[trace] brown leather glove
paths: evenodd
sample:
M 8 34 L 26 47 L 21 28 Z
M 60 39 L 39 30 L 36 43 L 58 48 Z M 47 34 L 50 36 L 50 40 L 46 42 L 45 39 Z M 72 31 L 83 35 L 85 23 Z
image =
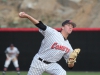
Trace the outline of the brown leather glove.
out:
M 77 57 L 80 52 L 80 48 L 76 48 L 78 49 L 74 49 L 72 53 L 69 55 L 68 64 L 74 64 L 76 61 Z

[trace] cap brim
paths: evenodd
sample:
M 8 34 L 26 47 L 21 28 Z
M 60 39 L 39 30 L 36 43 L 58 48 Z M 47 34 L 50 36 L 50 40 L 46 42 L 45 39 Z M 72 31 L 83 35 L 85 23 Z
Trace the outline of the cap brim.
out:
M 73 28 L 77 27 L 75 26 L 77 25 L 73 22 L 69 22 L 71 23 L 67 23 L 73 25 Z

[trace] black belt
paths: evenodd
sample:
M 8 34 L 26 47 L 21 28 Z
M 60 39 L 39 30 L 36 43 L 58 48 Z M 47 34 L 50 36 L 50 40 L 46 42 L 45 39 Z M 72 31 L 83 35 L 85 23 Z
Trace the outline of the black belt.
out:
M 39 58 L 39 60 L 47 64 L 50 64 L 51 62 L 46 61 L 41 58 Z

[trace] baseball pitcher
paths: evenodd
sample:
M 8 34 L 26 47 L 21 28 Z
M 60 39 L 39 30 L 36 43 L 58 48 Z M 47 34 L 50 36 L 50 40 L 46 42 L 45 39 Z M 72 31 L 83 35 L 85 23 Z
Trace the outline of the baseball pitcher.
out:
M 59 61 L 63 56 L 65 60 L 68 65 L 69 69 L 70 68 L 74 67 L 74 63 L 76 62 L 76 59 L 80 51 L 80 49 L 79 48 L 74 50 L 73 51 L 72 47 L 69 42 L 67 38 L 69 35 L 70 33 L 71 35 L 73 28 L 77 25 L 70 20 L 67 20 L 62 23 L 61 32 L 59 32 L 56 30 L 44 24 L 40 21 L 36 20 L 36 19 L 29 15 L 24 12 L 20 12 L 19 15 L 20 18 L 26 18 L 30 20 L 33 24 L 39 28 L 39 32 L 44 36 L 44 39 L 42 40 L 40 48 L 38 52 L 34 57 L 31 64 L 30 68 L 28 72 L 28 75 L 42 75 L 43 72 L 46 72 L 52 75 L 66 75 L 66 71 L 56 62 Z

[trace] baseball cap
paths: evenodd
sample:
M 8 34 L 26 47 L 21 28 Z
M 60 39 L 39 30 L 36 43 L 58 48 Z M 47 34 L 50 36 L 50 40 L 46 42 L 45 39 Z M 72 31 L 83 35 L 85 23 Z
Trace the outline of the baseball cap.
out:
M 71 24 L 73 27 L 74 29 L 76 26 L 76 24 L 70 20 L 66 20 L 62 23 L 62 27 L 63 26 L 67 24 Z

